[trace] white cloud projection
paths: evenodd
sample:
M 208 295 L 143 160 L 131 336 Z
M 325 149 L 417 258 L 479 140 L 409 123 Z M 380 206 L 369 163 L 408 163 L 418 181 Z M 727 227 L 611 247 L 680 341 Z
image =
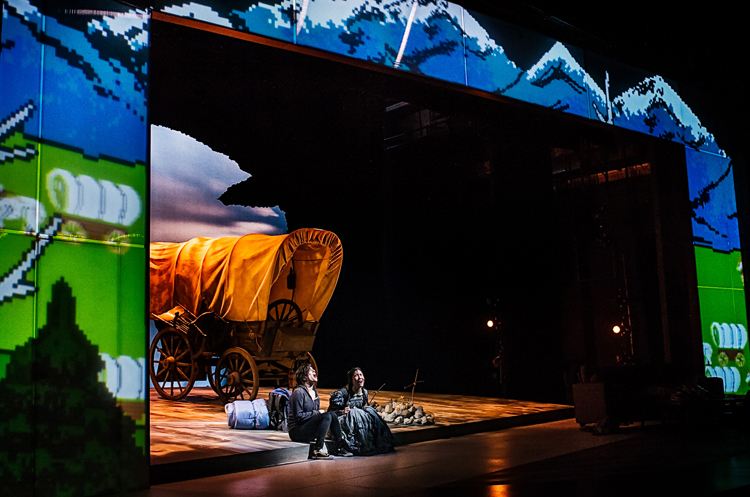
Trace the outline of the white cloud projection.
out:
M 232 185 L 248 179 L 251 175 L 241 170 L 236 162 L 189 136 L 169 128 L 153 125 L 151 129 L 151 242 L 181 242 L 196 237 L 210 237 L 239 236 L 250 233 L 279 234 L 287 232 L 285 214 L 278 208 L 256 208 L 223 204 L 218 198 Z

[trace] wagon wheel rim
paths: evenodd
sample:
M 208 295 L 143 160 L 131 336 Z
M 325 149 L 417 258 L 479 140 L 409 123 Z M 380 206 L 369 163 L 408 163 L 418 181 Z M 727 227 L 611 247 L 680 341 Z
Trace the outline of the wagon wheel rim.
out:
M 267 315 L 267 320 L 278 321 L 282 321 L 291 322 L 295 321 L 300 322 L 302 321 L 302 312 L 298 305 L 291 300 L 285 299 L 280 299 L 269 304 Z
M 185 397 L 193 387 L 197 374 L 197 367 L 191 346 L 187 337 L 183 332 L 171 327 L 167 327 L 157 333 L 150 347 L 150 355 L 149 374 L 154 387 L 161 397 L 170 400 L 179 400 Z
M 216 382 L 216 366 L 208 366 L 206 374 L 209 384 L 213 391 L 218 394 L 219 390 L 218 386 Z
M 243 348 L 234 347 L 226 350 L 222 355 L 217 363 L 214 380 L 216 384 L 219 397 L 224 404 L 237 400 L 254 400 L 257 396 L 259 385 L 259 374 L 257 364 L 251 355 Z
M 318 375 L 319 378 L 319 372 L 317 364 L 313 356 L 310 352 L 305 352 L 299 356 L 294 359 L 293 366 L 293 372 L 296 373 L 297 369 L 303 364 L 307 362 L 311 365 Z M 292 388 L 291 380 L 289 387 Z

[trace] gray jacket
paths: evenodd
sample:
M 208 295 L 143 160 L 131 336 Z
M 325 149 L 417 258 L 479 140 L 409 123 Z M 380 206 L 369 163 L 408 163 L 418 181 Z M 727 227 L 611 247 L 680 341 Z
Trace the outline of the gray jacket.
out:
M 314 402 L 304 387 L 299 385 L 294 388 L 290 398 L 288 425 L 290 431 L 294 428 L 302 425 L 315 415 L 319 414 L 320 404 L 320 396 L 314 388 L 317 397 Z

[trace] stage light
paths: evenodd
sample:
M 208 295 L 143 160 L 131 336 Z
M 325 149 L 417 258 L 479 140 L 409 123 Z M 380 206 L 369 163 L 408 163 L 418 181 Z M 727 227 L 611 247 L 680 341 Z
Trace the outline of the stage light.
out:
M 494 327 L 494 323 L 495 324 L 493 320 L 488 320 L 486 324 L 488 328 L 490 328 Z
M 612 330 L 615 334 L 619 334 L 621 331 L 621 327 L 617 325 L 615 325 L 612 329 Z

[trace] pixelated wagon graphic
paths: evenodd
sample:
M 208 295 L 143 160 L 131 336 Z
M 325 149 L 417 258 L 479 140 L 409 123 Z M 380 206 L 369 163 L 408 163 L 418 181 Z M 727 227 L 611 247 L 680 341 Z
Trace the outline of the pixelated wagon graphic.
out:
M 237 399 L 254 400 L 261 382 L 279 385 L 287 383 L 300 364 L 309 362 L 317 369 L 311 350 L 318 330 L 320 319 L 331 298 L 340 273 L 343 254 L 341 243 L 334 233 L 313 229 L 301 229 L 286 235 L 275 236 L 252 234 L 239 237 L 197 238 L 181 243 L 152 243 L 150 249 L 150 312 L 158 331 L 150 347 L 149 373 L 154 387 L 163 398 L 177 400 L 187 396 L 196 381 L 207 379 L 224 404 Z

